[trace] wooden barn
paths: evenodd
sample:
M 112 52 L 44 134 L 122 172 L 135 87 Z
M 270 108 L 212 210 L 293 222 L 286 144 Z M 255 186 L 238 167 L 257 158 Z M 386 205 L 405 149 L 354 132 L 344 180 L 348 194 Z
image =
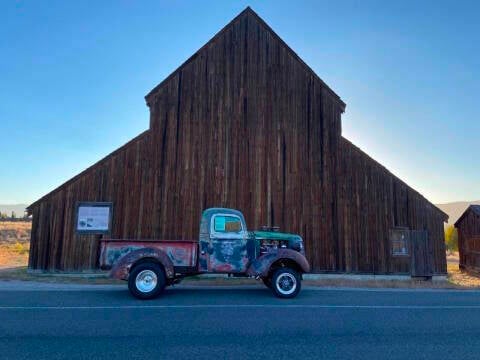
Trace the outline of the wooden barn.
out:
M 472 270 L 476 272 L 480 272 L 480 205 L 470 205 L 457 221 L 456 220 L 455 226 L 458 232 L 459 263 L 460 269 Z
M 99 238 L 131 239 L 194 239 L 198 237 L 200 216 L 203 209 L 215 206 L 237 208 L 243 212 L 251 229 L 269 225 L 300 234 L 304 237 L 307 256 L 315 272 L 430 275 L 446 273 L 443 225 L 448 216 L 341 135 L 341 117 L 346 105 L 255 12 L 248 7 L 145 97 L 150 111 L 149 129 L 73 178 L 29 206 L 28 211 L 33 217 L 29 267 L 33 269 L 75 271 L 86 271 L 98 268 Z M 110 214 L 108 230 L 102 234 L 79 230 L 78 226 L 90 226 L 87 220 L 79 220 L 80 204 L 108 204 L 104 214 Z

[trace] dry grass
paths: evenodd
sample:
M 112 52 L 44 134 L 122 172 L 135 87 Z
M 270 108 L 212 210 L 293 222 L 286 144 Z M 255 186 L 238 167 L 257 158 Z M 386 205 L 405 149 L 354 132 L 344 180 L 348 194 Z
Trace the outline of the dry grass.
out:
M 480 274 L 471 272 L 461 271 L 459 268 L 459 252 L 452 252 L 447 254 L 447 263 L 448 279 L 448 283 L 449 283 L 458 288 L 473 289 L 480 288 Z
M 13 267 L 26 266 L 28 263 L 29 247 L 29 243 L 23 243 L 17 242 L 13 244 L 0 244 L 0 268 L 8 268 Z
M 0 245 L 7 244 L 13 244 L 18 242 L 23 243 L 30 243 L 31 222 L 5 222 L 1 221 L 0 224 Z
M 31 224 L 30 222 L 0 222 L 0 268 L 6 268 L 22 266 L 26 266 L 28 263 L 28 258 L 30 238 Z
M 459 288 L 473 289 L 480 288 L 480 278 L 479 274 L 471 273 L 459 270 L 458 264 L 448 263 L 447 267 L 448 273 L 448 282 L 454 285 Z

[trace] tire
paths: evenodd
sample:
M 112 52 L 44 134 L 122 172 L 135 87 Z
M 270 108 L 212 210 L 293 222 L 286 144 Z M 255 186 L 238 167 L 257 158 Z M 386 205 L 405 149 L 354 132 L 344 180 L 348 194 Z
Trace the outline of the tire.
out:
M 160 295 L 163 291 L 166 285 L 166 279 L 164 270 L 159 264 L 151 262 L 145 262 L 135 266 L 128 276 L 128 287 L 132 295 L 137 298 L 142 300 L 153 299 Z
M 262 280 L 264 284 L 266 287 L 271 289 L 272 287 L 272 279 L 269 277 L 265 278 L 262 278 Z
M 282 267 L 275 271 L 272 277 L 272 290 L 277 297 L 282 298 L 293 298 L 297 296 L 301 289 L 301 278 L 299 274 L 294 270 L 286 267 Z

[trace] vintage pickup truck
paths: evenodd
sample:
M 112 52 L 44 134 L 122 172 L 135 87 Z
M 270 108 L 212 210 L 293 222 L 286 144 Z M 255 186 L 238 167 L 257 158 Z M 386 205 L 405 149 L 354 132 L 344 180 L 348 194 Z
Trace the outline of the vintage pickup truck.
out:
M 241 276 L 259 278 L 280 298 L 294 298 L 301 289 L 302 274 L 309 272 L 310 267 L 305 255 L 302 237 L 298 235 L 279 232 L 277 228 L 264 228 L 259 231 L 248 231 L 243 214 L 237 210 L 222 208 L 212 208 L 204 211 L 200 223 L 199 241 L 171 240 L 125 240 L 105 239 L 101 241 L 100 264 L 103 269 L 111 269 L 111 277 L 128 281 L 128 288 L 134 296 L 141 299 L 152 299 L 159 295 L 167 285 L 173 285 L 185 277 L 208 273 L 228 274 L 232 276 Z

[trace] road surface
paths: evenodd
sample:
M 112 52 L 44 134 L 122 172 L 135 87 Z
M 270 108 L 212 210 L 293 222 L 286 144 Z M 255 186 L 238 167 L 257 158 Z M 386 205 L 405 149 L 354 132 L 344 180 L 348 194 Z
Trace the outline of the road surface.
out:
M 5 359 L 132 359 L 139 358 L 162 359 L 426 359 L 478 359 L 480 355 L 480 292 L 433 290 L 361 290 L 305 289 L 295 300 L 282 300 L 274 298 L 269 291 L 261 287 L 214 288 L 178 287 L 167 290 L 163 297 L 152 301 L 141 301 L 133 299 L 124 287 L 76 287 L 64 289 L 60 287 L 18 290 L 0 287 L 0 358 Z

